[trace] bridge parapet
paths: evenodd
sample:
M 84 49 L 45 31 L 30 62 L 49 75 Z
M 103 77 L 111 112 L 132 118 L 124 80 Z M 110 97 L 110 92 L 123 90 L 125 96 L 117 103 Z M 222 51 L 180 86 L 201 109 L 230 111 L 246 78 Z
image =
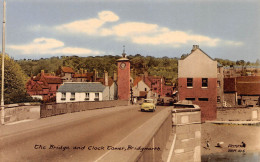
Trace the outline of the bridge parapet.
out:
M 171 156 L 170 155 L 167 161 L 168 162 L 176 162 L 183 161 L 200 162 L 201 160 L 201 113 L 200 108 L 174 108 L 172 111 L 172 115 L 174 138 L 170 152 Z
M 134 162 L 132 161 L 145 162 L 153 162 L 162 161 L 163 157 L 163 153 L 167 142 L 168 142 L 170 134 L 172 133 L 172 121 L 171 108 L 169 107 L 161 111 L 157 114 L 148 120 L 143 124 L 126 137 L 119 143 L 114 147 L 118 148 L 123 147 L 126 149 L 125 151 L 119 150 L 108 151 L 107 153 L 100 157 L 97 161 L 100 162 L 105 162 L 109 161 L 118 162 L 127 161 Z

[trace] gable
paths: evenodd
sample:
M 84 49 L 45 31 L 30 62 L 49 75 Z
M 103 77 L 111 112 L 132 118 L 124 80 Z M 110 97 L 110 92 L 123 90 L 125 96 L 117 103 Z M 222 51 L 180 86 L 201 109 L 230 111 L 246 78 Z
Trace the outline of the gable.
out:
M 201 50 L 200 49 L 196 49 L 187 57 L 183 60 L 179 60 L 178 63 L 178 77 L 181 78 L 185 78 L 189 77 L 196 78 L 204 78 L 202 77 L 209 78 L 217 78 L 217 61 L 215 61 L 211 58 L 205 53 Z

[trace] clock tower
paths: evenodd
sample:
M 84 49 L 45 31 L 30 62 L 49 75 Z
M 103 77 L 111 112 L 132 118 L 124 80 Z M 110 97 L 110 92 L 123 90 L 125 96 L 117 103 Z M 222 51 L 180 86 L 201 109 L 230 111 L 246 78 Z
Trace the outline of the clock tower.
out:
M 118 83 L 118 99 L 121 100 L 130 100 L 130 61 L 126 56 L 125 49 L 122 54 L 122 58 L 121 58 L 117 60 L 118 76 L 117 85 Z

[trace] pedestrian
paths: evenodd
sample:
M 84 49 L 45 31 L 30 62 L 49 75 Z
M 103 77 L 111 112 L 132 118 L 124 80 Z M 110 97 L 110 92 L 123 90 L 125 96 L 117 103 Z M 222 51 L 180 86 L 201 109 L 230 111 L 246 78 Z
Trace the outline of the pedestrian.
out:
M 210 151 L 210 144 L 208 140 L 206 143 L 207 150 L 208 148 Z
M 245 149 L 246 145 L 242 140 L 242 147 L 244 147 Z

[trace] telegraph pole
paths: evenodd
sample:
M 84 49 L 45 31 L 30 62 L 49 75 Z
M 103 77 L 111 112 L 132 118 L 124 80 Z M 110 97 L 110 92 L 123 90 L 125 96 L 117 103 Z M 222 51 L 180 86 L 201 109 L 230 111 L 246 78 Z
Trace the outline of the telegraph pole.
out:
M 4 104 L 4 65 L 5 49 L 5 19 L 6 19 L 5 15 L 6 1 L 4 0 L 3 3 L 3 24 L 2 39 L 2 72 L 1 87 L 1 124 L 4 124 L 5 111 Z

